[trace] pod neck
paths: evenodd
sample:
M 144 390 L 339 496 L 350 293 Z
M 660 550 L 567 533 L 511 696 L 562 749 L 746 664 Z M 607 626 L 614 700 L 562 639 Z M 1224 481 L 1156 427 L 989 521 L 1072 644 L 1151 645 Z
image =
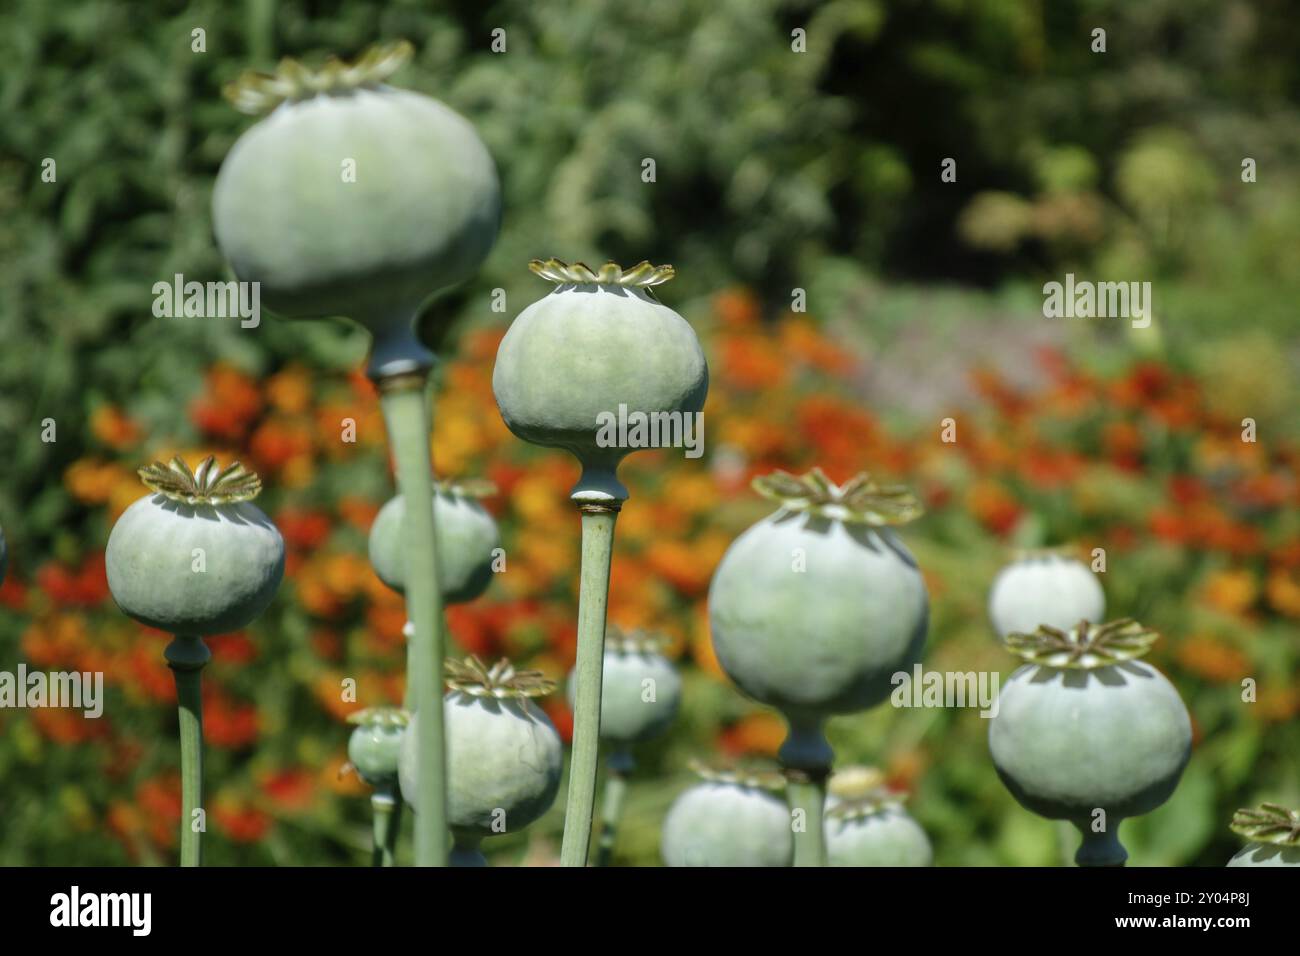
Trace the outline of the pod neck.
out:
M 1097 832 L 1092 829 L 1090 824 L 1077 824 L 1082 836 L 1082 842 L 1075 856 L 1076 865 L 1083 867 L 1118 867 L 1124 865 L 1128 854 L 1119 840 L 1118 831 L 1120 820 L 1107 820 L 1108 826 L 1103 832 Z
M 824 734 L 824 721 L 820 719 L 790 719 L 788 735 L 778 751 L 778 758 L 783 767 L 811 775 L 827 776 L 833 763 L 834 753 Z
M 578 481 L 571 490 L 570 498 L 581 510 L 597 510 L 618 511 L 629 496 L 629 491 L 618 479 L 616 475 L 618 460 L 596 462 L 582 461 L 583 471 Z
M 366 374 L 379 385 L 390 379 L 417 375 L 425 378 L 436 363 L 436 357 L 433 352 L 420 342 L 415 333 L 415 314 L 412 310 L 402 309 L 386 320 L 362 322 L 373 331 L 373 341 Z

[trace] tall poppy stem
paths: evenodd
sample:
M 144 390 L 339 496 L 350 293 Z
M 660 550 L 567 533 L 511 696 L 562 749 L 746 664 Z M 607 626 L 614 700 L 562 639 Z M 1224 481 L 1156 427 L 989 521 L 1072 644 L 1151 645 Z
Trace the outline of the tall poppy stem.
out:
M 382 406 L 395 463 L 398 491 L 407 501 L 403 541 L 404 548 L 407 612 L 413 626 L 407 678 L 420 747 L 417 757 L 415 837 L 415 861 L 417 866 L 445 866 L 448 860 L 449 836 L 446 820 L 446 755 L 440 687 L 445 649 L 442 602 L 436 548 L 434 509 L 420 504 L 432 502 L 433 490 L 429 419 L 426 394 L 428 368 L 378 378 Z
M 581 504 L 582 540 L 578 619 L 574 729 L 564 831 L 561 850 L 561 866 L 578 867 L 586 866 L 591 838 L 597 776 L 605 627 L 614 530 L 620 504 L 612 502 L 607 504 Z
M 400 796 L 396 794 L 392 784 L 376 789 L 371 798 L 373 817 L 373 829 L 374 843 L 372 859 L 372 865 L 378 867 L 391 867 L 395 865 L 395 858 L 397 835 L 399 831 L 402 807 Z
M 629 752 L 622 750 L 611 755 L 606 762 L 606 778 L 601 809 L 602 824 L 598 841 L 596 866 L 603 867 L 610 865 L 621 819 L 624 800 L 628 786 L 628 779 L 634 768 L 634 760 Z
M 176 635 L 163 652 L 173 673 L 177 690 L 181 755 L 182 809 L 180 844 L 182 867 L 199 867 L 202 861 L 201 837 L 206 827 L 206 818 L 202 806 L 203 753 L 202 722 L 201 671 L 212 656 L 202 637 L 191 635 Z

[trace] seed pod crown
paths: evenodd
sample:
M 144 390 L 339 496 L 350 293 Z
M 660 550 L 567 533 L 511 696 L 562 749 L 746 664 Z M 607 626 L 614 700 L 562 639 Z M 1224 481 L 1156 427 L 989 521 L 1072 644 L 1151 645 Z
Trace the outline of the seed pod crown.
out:
M 1230 828 L 1236 833 L 1258 843 L 1287 847 L 1300 847 L 1300 812 L 1272 803 L 1264 803 L 1257 809 L 1240 809 L 1234 815 Z
M 224 469 L 218 469 L 214 455 L 206 457 L 193 472 L 181 457 L 176 456 L 167 464 L 157 462 L 139 469 L 137 473 L 146 487 L 170 499 L 190 504 L 218 505 L 249 501 L 257 497 L 262 488 L 261 480 L 255 473 L 236 460 Z
M 703 781 L 710 783 L 731 785 L 749 789 L 759 789 L 775 792 L 784 791 L 786 784 L 786 777 L 779 771 L 768 767 L 710 764 L 693 758 L 688 765 L 690 770 Z
M 859 819 L 878 814 L 892 808 L 901 807 L 905 801 L 904 795 L 885 786 L 883 774 L 877 768 L 863 767 L 848 767 L 835 772 L 828 783 L 828 791 L 840 800 L 826 812 L 829 817 L 847 819 Z
M 347 722 L 353 725 L 362 726 L 406 727 L 410 721 L 410 713 L 403 708 L 389 706 L 368 707 L 350 714 L 347 718 Z
M 403 66 L 413 54 L 413 46 L 407 41 L 373 45 L 354 61 L 348 63 L 332 55 L 320 69 L 312 70 L 299 61 L 289 58 L 282 59 L 274 72 L 247 71 L 223 88 L 223 95 L 241 112 L 252 115 L 259 115 L 269 112 L 283 102 L 300 99 L 320 93 L 340 92 L 381 83 Z
M 471 655 L 462 661 L 450 660 L 445 661 L 445 684 L 452 690 L 478 697 L 509 698 L 523 699 L 544 696 L 555 691 L 555 682 L 547 678 L 539 671 L 529 670 L 519 671 L 504 657 L 488 668 L 477 656 Z
M 836 521 L 874 526 L 901 525 L 920 517 L 924 510 L 916 496 L 905 486 L 880 484 L 863 471 L 841 486 L 834 484 L 818 466 L 800 477 L 779 470 L 753 479 L 752 486 L 760 495 L 777 502 L 788 511 L 805 512 Z
M 1084 620 L 1067 632 L 1044 624 L 1032 633 L 1012 633 L 1007 636 L 1005 643 L 1008 650 L 1030 663 L 1059 668 L 1090 670 L 1142 657 L 1159 637 L 1158 632 L 1145 627 L 1130 617 L 1099 625 Z
M 544 260 L 530 260 L 529 269 L 541 277 L 558 284 L 596 284 L 648 289 L 667 282 L 675 276 L 674 266 L 668 265 L 653 266 L 647 259 L 626 270 L 610 260 L 595 271 L 582 262 L 570 264 L 556 258 Z
M 623 630 L 616 625 L 610 624 L 606 626 L 605 645 L 607 653 L 624 654 L 662 654 L 670 642 L 669 638 L 665 635 L 641 629 Z

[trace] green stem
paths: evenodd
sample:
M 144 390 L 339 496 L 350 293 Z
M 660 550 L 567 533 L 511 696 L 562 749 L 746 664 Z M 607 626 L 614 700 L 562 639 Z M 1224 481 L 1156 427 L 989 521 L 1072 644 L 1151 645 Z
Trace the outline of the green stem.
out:
M 403 630 L 406 646 L 406 682 L 403 706 L 409 713 L 415 713 L 414 683 L 412 676 L 415 672 L 414 650 L 415 646 L 414 636 L 414 624 L 408 619 L 404 626 Z
M 434 510 L 429 504 L 433 495 L 429 422 L 426 413 L 427 368 L 378 379 L 382 405 L 396 466 L 398 490 L 407 503 L 403 542 L 404 548 L 407 612 L 415 628 L 410 643 L 408 683 L 420 747 L 417 757 L 415 839 L 416 866 L 446 866 L 449 844 L 446 816 L 446 756 L 440 688 L 444 654 L 442 609 L 436 550 Z
M 789 732 L 777 755 L 787 774 L 787 798 L 792 811 L 802 811 L 802 826 L 794 829 L 794 867 L 821 867 L 826 865 L 825 835 L 823 818 L 826 793 L 826 783 L 831 771 L 833 752 L 824 734 L 822 718 L 803 716 L 789 718 Z
M 803 810 L 803 827 L 794 831 L 794 855 L 793 866 L 798 867 L 822 867 L 826 865 L 826 855 L 823 813 L 825 801 L 825 784 L 828 774 L 814 775 L 801 773 L 793 774 L 787 785 L 787 796 L 791 810 Z
M 272 65 L 274 45 L 274 21 L 276 10 L 276 0 L 246 0 L 246 25 L 250 59 L 258 68 L 268 68 Z
M 605 786 L 602 801 L 602 826 L 598 842 L 596 865 L 600 867 L 610 866 L 621 817 L 624 798 L 628 787 L 628 777 L 632 768 L 631 757 L 624 752 L 614 754 L 607 762 Z
M 373 814 L 373 826 L 374 844 L 372 858 L 372 867 L 391 867 L 395 865 L 395 855 L 397 838 L 400 828 L 402 801 L 394 794 L 394 788 L 391 784 L 376 788 L 371 798 Z
M 577 642 L 576 686 L 572 751 L 561 858 L 562 867 L 586 866 L 591 836 L 597 771 L 606 611 L 615 522 L 618 511 L 618 503 L 581 505 L 582 541 Z
M 180 844 L 182 867 L 199 867 L 202 861 L 201 839 L 206 821 L 202 806 L 202 784 L 203 768 L 201 671 L 212 656 L 200 635 L 175 635 L 163 653 L 173 672 L 177 690 L 181 755 L 182 809 Z

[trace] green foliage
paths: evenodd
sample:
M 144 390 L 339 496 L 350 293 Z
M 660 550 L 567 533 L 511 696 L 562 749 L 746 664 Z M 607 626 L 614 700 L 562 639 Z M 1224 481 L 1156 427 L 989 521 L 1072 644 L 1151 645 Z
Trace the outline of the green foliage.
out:
M 930 422 L 947 409 L 973 338 L 1017 354 L 1042 327 L 1040 285 L 1073 269 L 1102 279 L 1155 281 L 1159 348 L 1197 373 L 1216 415 L 1257 418 L 1265 432 L 1294 434 L 1296 301 L 1300 296 L 1300 115 L 1300 22 L 1283 0 L 981 0 L 658 0 L 654 2 L 247 0 L 241 3 L 11 0 L 0 11 L 0 508 L 13 574 L 28 580 L 51 560 L 75 564 L 104 546 L 105 511 L 75 502 L 63 485 L 66 469 L 88 454 L 110 454 L 89 427 L 97 409 L 119 408 L 144 428 L 150 448 L 191 444 L 201 437 L 188 409 L 218 360 L 260 379 L 294 359 L 337 379 L 363 361 L 366 337 L 340 324 L 264 321 L 254 334 L 232 321 L 153 317 L 154 283 L 225 277 L 211 234 L 209 202 L 216 169 L 248 121 L 220 98 L 220 87 L 248 67 L 270 68 L 280 56 L 355 55 L 376 39 L 410 38 L 418 55 L 394 80 L 441 98 L 473 120 L 500 166 L 505 200 L 503 236 L 480 276 L 429 308 L 454 313 L 461 328 L 501 323 L 489 296 L 504 288 L 511 316 L 538 293 L 530 258 L 674 262 L 676 297 L 693 302 L 739 282 L 753 287 L 772 314 L 788 308 L 792 288 L 808 289 L 811 314 L 883 358 L 862 388 L 890 419 Z M 913 804 L 945 864 L 1047 864 L 1064 858 L 1056 828 L 1021 811 L 992 776 L 975 714 L 884 710 L 831 728 L 844 758 L 882 761 L 924 740 L 931 761 Z M 1292 799 L 1295 793 L 1255 792 L 1294 775 L 1294 736 L 1233 718 L 1234 688 L 1205 685 L 1191 689 L 1206 734 L 1186 781 L 1166 808 L 1125 826 L 1132 857 L 1147 862 L 1219 862 L 1232 842 L 1222 828 L 1233 797 Z M 29 722 L 0 713 L 0 863 L 128 863 L 97 817 L 108 793 L 130 794 L 127 782 L 89 777 L 80 751 L 43 738 Z M 299 686 L 317 675 L 311 622 L 296 609 L 278 608 L 263 623 L 265 667 L 220 674 L 233 695 L 256 702 L 262 735 L 256 755 L 218 751 L 210 757 L 210 778 L 325 764 L 342 738 Z M 983 630 L 983 589 L 1000 560 L 987 533 L 962 512 L 947 515 L 916 548 L 921 563 L 954 584 L 933 624 L 932 654 L 963 669 L 1004 666 Z M 690 671 L 681 727 L 642 759 L 655 784 L 631 788 L 620 860 L 654 863 L 658 820 L 686 777 L 673 774 L 750 708 L 719 683 Z M 213 862 L 340 863 L 362 860 L 370 828 L 359 802 L 328 801 L 248 850 L 216 843 Z M 1142 574 L 1107 581 L 1115 606 L 1180 627 L 1230 631 L 1237 625 L 1189 608 L 1185 592 L 1209 567 L 1154 545 L 1139 552 Z M 1140 524 L 1164 498 L 1148 475 L 1104 467 L 1092 474 L 1114 524 Z M 312 488 L 312 506 L 351 495 L 380 499 L 388 490 L 380 456 L 333 464 Z M 1271 680 L 1294 671 L 1293 630 L 1271 619 L 1248 633 Z M 172 741 L 175 717 L 111 689 L 107 709 L 131 711 L 138 739 Z M 1100 361 L 1128 361 L 1133 347 L 1108 329 L 1070 330 L 1054 340 Z M 1089 530 L 1091 517 L 1048 495 L 1034 503 L 1059 535 Z M 24 616 L 0 609 L 0 670 L 20 659 Z M 139 779 L 167 769 L 171 754 L 156 746 L 137 758 Z M 1153 437 L 1169 472 L 1191 455 L 1186 443 Z M 340 527 L 331 543 L 364 554 L 364 535 Z M 1060 440 L 1095 447 L 1097 433 L 1061 430 Z M 958 159 L 958 182 L 939 182 L 941 158 Z M 1089 52 L 1090 31 L 1107 28 L 1108 53 Z M 519 860 L 524 840 L 505 838 L 500 859 Z M 1242 158 L 1258 161 L 1258 183 L 1241 182 Z M 807 30 L 807 53 L 792 52 L 794 29 Z M 495 29 L 505 30 L 506 52 L 491 51 Z M 202 27 L 207 51 L 194 52 L 192 30 Z M 138 859 L 161 862 L 146 843 Z M 558 833 L 554 814 L 537 829 Z

